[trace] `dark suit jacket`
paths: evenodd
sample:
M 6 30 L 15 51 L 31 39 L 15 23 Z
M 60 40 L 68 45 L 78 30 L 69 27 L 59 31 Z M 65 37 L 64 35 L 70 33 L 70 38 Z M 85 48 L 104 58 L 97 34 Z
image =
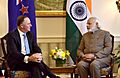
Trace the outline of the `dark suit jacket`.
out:
M 12 70 L 13 68 L 14 70 L 14 67 L 20 64 L 24 63 L 24 58 L 26 56 L 21 53 L 21 42 L 19 33 L 17 29 L 14 31 L 9 33 L 9 35 L 7 39 L 7 50 L 8 54 L 7 58 L 8 64 Z M 27 32 L 28 44 L 29 42 L 30 50 L 30 54 L 29 55 L 33 54 L 34 53 L 41 53 L 41 49 L 39 48 L 35 40 L 34 41 L 34 37 L 32 33 L 31 32 Z

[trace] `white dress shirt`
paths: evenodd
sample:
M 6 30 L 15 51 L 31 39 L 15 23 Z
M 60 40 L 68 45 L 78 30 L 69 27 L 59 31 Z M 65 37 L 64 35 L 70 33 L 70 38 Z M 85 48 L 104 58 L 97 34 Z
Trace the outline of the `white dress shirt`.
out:
M 24 38 L 23 34 L 26 34 L 24 33 L 18 29 L 19 35 L 20 33 L 21 45 L 21 53 L 24 55 L 26 55 L 26 52 L 24 44 Z M 28 60 L 29 56 L 25 56 L 24 58 L 24 62 L 27 63 L 28 63 Z

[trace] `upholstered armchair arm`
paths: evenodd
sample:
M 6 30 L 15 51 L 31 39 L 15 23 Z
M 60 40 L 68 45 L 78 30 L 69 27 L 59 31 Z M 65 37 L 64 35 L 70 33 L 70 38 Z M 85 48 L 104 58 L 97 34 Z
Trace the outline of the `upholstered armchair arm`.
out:
M 11 77 L 11 72 L 9 67 L 7 63 L 7 59 L 6 61 L 3 57 L 0 57 L 0 60 L 3 61 L 1 65 L 2 67 L 2 64 L 5 70 L 5 76 L 6 74 L 8 78 Z

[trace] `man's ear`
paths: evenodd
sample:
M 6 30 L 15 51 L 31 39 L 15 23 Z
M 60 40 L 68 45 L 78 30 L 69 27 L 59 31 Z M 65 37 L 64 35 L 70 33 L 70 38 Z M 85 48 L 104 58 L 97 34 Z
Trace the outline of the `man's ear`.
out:
M 23 28 L 23 26 L 20 27 Z
M 20 24 L 20 27 L 23 28 L 23 24 Z

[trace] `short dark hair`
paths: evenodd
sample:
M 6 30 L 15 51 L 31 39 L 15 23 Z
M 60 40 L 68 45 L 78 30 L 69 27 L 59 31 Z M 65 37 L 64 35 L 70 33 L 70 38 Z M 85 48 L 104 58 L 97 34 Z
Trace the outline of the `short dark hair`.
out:
M 21 22 L 23 22 L 26 17 L 27 19 L 27 16 L 20 15 L 22 16 L 18 16 L 17 21 L 17 26 L 21 26 L 19 25 L 23 23 Z

